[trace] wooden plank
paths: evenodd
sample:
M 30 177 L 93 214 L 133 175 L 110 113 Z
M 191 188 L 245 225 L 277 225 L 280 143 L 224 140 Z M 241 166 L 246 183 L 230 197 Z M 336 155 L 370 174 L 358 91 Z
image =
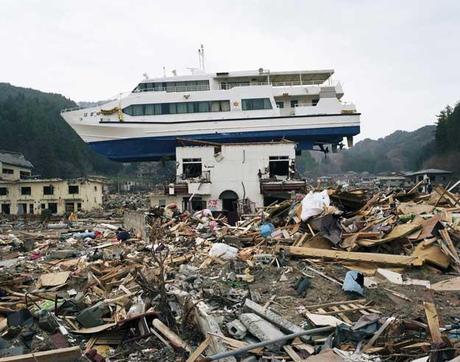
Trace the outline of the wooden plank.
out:
M 424 304 L 425 312 L 427 319 L 428 325 L 432 339 L 433 343 L 437 344 L 441 344 L 443 342 L 441 333 L 440 328 L 440 324 L 437 311 L 434 302 L 430 301 L 426 301 L 422 304 Z
M 191 353 L 193 351 L 192 350 L 189 344 L 184 341 L 175 333 L 171 330 L 163 323 L 158 319 L 154 319 L 152 322 L 152 326 L 162 333 L 169 341 L 175 348 L 181 348 Z
M 342 311 L 346 312 L 351 308 L 347 305 L 346 304 L 338 306 L 339 309 L 340 307 Z M 350 324 L 353 324 L 353 320 L 352 322 L 351 319 L 346 316 L 344 312 L 343 315 L 345 316 L 344 321 Z
M 374 239 L 366 239 L 358 240 L 357 243 L 362 246 L 369 247 L 376 245 L 379 245 L 385 243 L 405 237 L 409 235 L 415 231 L 421 229 L 421 225 L 417 224 L 402 224 L 394 227 L 394 228 L 385 238 L 373 240 Z
M 325 303 L 313 305 L 305 306 L 306 309 L 319 308 L 321 307 L 334 306 L 340 305 L 352 302 L 359 303 L 367 302 L 366 301 L 366 299 L 355 299 L 357 300 L 349 301 L 342 301 Z
M 398 265 L 419 266 L 423 265 L 423 260 L 415 256 L 408 256 L 388 254 L 357 252 L 351 252 L 332 250 L 298 247 L 287 247 L 277 246 L 278 251 L 279 250 L 285 249 L 290 255 L 304 257 L 317 257 L 336 260 L 361 261 L 392 265 Z
M 352 323 L 352 322 L 343 312 L 338 306 L 332 306 L 331 309 L 338 312 L 337 315 L 343 320 L 348 323 Z
M 76 346 L 70 347 L 57 349 L 26 354 L 8 357 L 0 358 L 0 362 L 68 362 L 72 361 L 79 360 L 82 354 L 80 347 Z
M 367 315 L 372 314 L 366 311 L 364 306 L 360 305 L 357 305 L 353 303 L 350 303 L 351 309 L 359 311 L 360 313 L 364 315 Z
M 339 309 L 338 307 L 331 307 L 332 311 L 327 311 L 321 308 L 322 309 L 318 309 L 316 313 L 321 314 L 327 315 L 331 315 L 338 314 L 345 311 L 347 312 L 358 311 L 366 307 L 360 307 L 355 305 L 352 307 L 343 306 L 343 309 Z M 337 309 L 332 309 L 335 308 Z
M 376 341 L 384 331 L 396 318 L 394 317 L 389 317 L 385 322 L 374 335 L 365 346 L 364 345 L 363 352 L 364 352 L 368 351 L 374 344 Z
M 204 341 L 198 346 L 188 358 L 186 361 L 187 362 L 193 362 L 200 357 L 200 356 L 206 349 L 209 345 L 211 341 L 211 336 L 208 335 Z
M 302 362 L 304 361 L 295 351 L 292 346 L 288 345 L 284 345 L 283 348 L 285 351 L 294 362 Z

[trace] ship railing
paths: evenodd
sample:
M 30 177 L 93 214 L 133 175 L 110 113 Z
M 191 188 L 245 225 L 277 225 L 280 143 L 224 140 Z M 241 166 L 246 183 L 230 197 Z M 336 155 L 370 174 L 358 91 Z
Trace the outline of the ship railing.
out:
M 183 92 L 202 91 L 206 91 L 210 90 L 210 89 L 209 85 L 193 85 L 191 86 L 175 86 L 161 87 L 157 87 L 142 89 L 136 89 L 132 92 L 134 93 L 145 92 L 164 92 L 162 91 L 169 92 Z
M 313 104 L 299 103 L 294 106 L 295 107 L 308 107 L 315 106 L 318 104 Z M 346 101 L 340 101 L 340 104 L 344 106 L 354 106 L 356 105 L 352 102 Z
M 84 108 L 80 106 L 75 106 L 77 107 L 73 107 L 62 109 L 61 112 L 62 113 L 78 110 L 79 110 Z
M 275 87 L 280 87 L 303 86 L 313 85 L 326 86 L 335 86 L 340 83 L 337 81 L 331 81 L 313 80 L 309 81 L 301 81 L 279 82 L 247 82 L 235 83 L 231 82 L 227 83 L 226 82 L 222 82 L 219 88 L 224 90 L 229 89 L 236 87 L 264 86 L 269 85 Z

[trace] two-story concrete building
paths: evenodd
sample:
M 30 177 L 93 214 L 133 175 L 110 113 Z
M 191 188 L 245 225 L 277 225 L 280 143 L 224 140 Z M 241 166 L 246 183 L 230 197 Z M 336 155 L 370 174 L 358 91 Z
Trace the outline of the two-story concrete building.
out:
M 269 204 L 275 201 L 286 199 L 296 192 L 304 189 L 305 181 L 298 178 L 295 167 L 296 143 L 288 141 L 236 144 L 222 144 L 196 141 L 182 140 L 176 148 L 176 181 L 164 187 L 159 187 L 157 191 L 151 194 L 151 206 L 163 206 L 174 201 L 181 210 L 189 209 L 196 210 L 207 208 L 213 211 L 223 211 L 227 213 L 244 212 L 244 209 L 252 209 Z
M 49 209 L 52 214 L 61 215 L 67 212 L 80 211 L 89 211 L 101 207 L 103 200 L 103 190 L 105 182 L 102 178 L 80 178 L 69 180 L 65 180 L 57 178 L 49 179 L 36 179 L 31 177 L 32 164 L 19 154 L 7 152 L 0 152 L 1 167 L 0 186 L 0 213 L 11 215 L 40 214 L 44 210 Z
M 7 180 L 16 180 L 24 178 L 31 176 L 31 171 L 33 167 L 32 163 L 25 159 L 23 155 L 19 153 L 0 150 L 0 179 Z

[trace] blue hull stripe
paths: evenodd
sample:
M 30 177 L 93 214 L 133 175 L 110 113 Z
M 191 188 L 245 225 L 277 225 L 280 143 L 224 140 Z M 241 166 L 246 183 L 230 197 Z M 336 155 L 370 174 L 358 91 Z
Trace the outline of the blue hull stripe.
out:
M 285 138 L 297 142 L 299 149 L 311 149 L 315 143 L 337 143 L 342 141 L 343 137 L 358 135 L 360 131 L 360 126 L 352 126 L 350 127 L 340 127 L 286 130 L 245 132 L 219 133 L 214 133 L 194 135 L 181 135 L 158 137 L 135 138 L 116 140 L 92 142 L 88 144 L 97 152 L 115 161 L 128 162 L 158 160 L 167 157 L 175 157 L 176 138 L 181 138 L 225 143 L 236 142 L 256 142 L 278 140 Z

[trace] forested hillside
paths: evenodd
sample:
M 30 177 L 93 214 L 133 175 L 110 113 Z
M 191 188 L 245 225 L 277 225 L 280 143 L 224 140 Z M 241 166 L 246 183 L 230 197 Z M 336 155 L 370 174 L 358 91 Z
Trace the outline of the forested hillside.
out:
M 92 151 L 60 116 L 60 111 L 65 108 L 76 106 L 74 102 L 58 94 L 46 93 L 31 89 L 16 87 L 6 83 L 0 83 L 0 149 L 22 152 L 35 166 L 34 174 L 39 174 L 45 177 L 73 177 L 91 174 L 113 174 L 122 168 L 120 164 L 110 161 Z
M 344 152 L 343 158 L 342 169 L 348 171 L 350 170 L 358 172 L 367 171 L 375 174 L 380 172 L 391 171 L 414 170 L 422 167 L 429 154 L 436 130 L 436 126 L 425 126 L 412 132 L 402 131 L 397 131 L 385 137 L 376 140 L 366 139 L 358 143 L 352 148 Z
M 435 135 L 434 150 L 433 154 L 430 155 L 425 163 L 429 167 L 434 167 L 448 169 L 460 174 L 460 102 L 454 107 L 448 106 L 438 114 L 437 126 Z
M 436 120 L 432 120 L 436 125 L 425 126 L 412 132 L 398 131 L 377 140 L 367 139 L 360 141 L 353 147 L 335 154 L 324 155 L 318 152 L 305 152 L 298 160 L 299 169 L 305 174 L 319 175 L 344 172 L 349 171 L 362 172 L 366 171 L 374 174 L 398 171 L 407 171 L 430 167 L 451 170 L 460 174 L 460 103 L 454 107 L 448 106 L 440 112 Z

